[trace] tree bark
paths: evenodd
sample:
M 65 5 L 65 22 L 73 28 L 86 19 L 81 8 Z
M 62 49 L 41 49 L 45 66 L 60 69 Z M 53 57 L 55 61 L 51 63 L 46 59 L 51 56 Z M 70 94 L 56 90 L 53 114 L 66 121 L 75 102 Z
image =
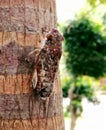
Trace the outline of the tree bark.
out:
M 74 85 L 70 88 L 69 93 L 70 103 L 70 107 L 69 105 L 70 109 L 71 121 L 70 126 L 70 130 L 75 130 L 76 122 L 77 122 L 77 118 L 78 118 L 76 114 L 72 104 L 71 103 L 73 99 L 75 96 L 73 92 L 74 88 L 76 85 L 76 78 L 74 78 Z
M 32 72 L 32 66 L 27 64 L 25 61 L 25 58 L 28 53 L 32 51 L 36 48 L 40 48 L 42 46 L 42 42 L 41 42 L 44 38 L 45 33 L 44 31 L 46 27 L 49 31 L 56 26 L 56 13 L 55 0 L 17 0 L 0 0 L 0 130 L 64 130 L 64 124 L 62 106 L 62 94 L 59 77 L 59 73 L 56 74 L 56 77 L 53 91 L 50 97 L 45 101 L 41 100 L 39 97 L 35 97 L 33 93 L 32 94 L 31 81 L 30 83 Z
M 76 123 L 77 119 L 77 116 L 73 113 L 75 112 L 71 111 L 71 125 L 70 130 L 75 130 Z

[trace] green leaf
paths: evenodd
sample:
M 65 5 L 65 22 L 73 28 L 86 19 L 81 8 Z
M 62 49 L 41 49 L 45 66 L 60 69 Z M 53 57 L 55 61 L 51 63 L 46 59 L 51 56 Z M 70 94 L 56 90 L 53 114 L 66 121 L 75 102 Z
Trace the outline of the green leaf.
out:
M 64 46 L 65 50 L 63 50 L 67 53 L 66 60 L 66 66 L 67 70 L 75 76 L 84 75 L 92 76 L 96 78 L 97 78 L 104 75 L 104 73 L 106 73 L 106 52 L 106 41 L 102 34 L 100 30 L 100 25 L 96 24 L 88 19 L 89 18 L 80 18 L 82 19 L 75 20 L 70 22 L 70 25 L 66 26 L 64 30 L 63 34 L 65 38 L 65 42 Z M 70 30 L 69 27 L 69 26 L 71 26 Z
M 106 4 L 106 0 L 101 0 L 99 1 L 103 4 Z
M 96 5 L 96 0 L 87 0 L 88 3 L 93 7 L 97 6 Z

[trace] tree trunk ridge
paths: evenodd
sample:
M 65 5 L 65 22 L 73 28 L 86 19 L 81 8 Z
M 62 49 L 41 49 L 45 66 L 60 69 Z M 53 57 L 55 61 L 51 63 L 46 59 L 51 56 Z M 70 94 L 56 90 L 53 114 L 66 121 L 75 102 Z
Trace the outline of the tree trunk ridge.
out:
M 62 92 L 61 92 L 59 75 L 57 72 L 56 76 L 53 93 L 51 95 L 46 101 L 41 100 L 40 98 L 35 96 L 32 92 L 31 83 L 30 81 L 33 70 L 32 64 L 28 64 L 24 61 L 27 54 L 37 48 L 41 48 L 45 35 L 44 29 L 50 30 L 56 27 L 56 13 L 55 0 L 52 1 L 48 0 L 44 0 L 40 1 L 36 0 L 1 0 L 0 3 L 0 100 L 0 130 L 57 130 L 64 130 L 64 125 L 62 107 Z

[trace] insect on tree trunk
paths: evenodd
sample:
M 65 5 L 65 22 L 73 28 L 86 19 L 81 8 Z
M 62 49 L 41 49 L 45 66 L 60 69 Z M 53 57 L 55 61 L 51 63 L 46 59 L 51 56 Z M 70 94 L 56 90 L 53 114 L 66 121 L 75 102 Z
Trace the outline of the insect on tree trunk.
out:
M 53 92 L 47 100 L 42 100 L 39 98 L 34 96 L 32 92 L 31 82 L 30 82 L 33 71 L 33 66 L 25 62 L 25 56 L 36 48 L 41 48 L 45 33 L 44 31 L 46 27 L 49 31 L 56 26 L 56 15 L 55 0 L 41 0 L 43 1 L 37 0 L 1 0 L 0 3 L 0 130 L 64 130 L 64 125 L 62 107 L 62 94 L 60 86 L 59 74 L 57 72 L 55 80 Z

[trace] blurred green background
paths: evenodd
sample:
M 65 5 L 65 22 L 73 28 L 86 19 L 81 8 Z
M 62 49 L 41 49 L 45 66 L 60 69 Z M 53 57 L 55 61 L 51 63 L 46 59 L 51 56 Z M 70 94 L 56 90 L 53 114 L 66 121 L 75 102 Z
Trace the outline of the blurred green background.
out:
M 63 98 L 64 96 L 63 103 L 63 108 L 64 112 L 65 120 L 70 119 L 71 119 L 71 130 L 76 130 L 76 127 L 77 121 L 81 116 L 83 112 L 83 100 L 87 99 L 90 102 L 94 104 L 99 105 L 101 101 L 100 101 L 99 97 L 103 94 L 105 95 L 106 87 L 106 0 L 77 0 L 73 1 L 67 0 L 57 0 L 57 5 L 58 27 L 60 31 L 61 31 L 65 39 L 63 43 L 63 53 L 60 64 L 60 70 L 61 82 L 63 93 Z M 88 130 L 93 130 L 95 129 L 91 128 Z M 83 130 L 79 128 L 78 130 Z

